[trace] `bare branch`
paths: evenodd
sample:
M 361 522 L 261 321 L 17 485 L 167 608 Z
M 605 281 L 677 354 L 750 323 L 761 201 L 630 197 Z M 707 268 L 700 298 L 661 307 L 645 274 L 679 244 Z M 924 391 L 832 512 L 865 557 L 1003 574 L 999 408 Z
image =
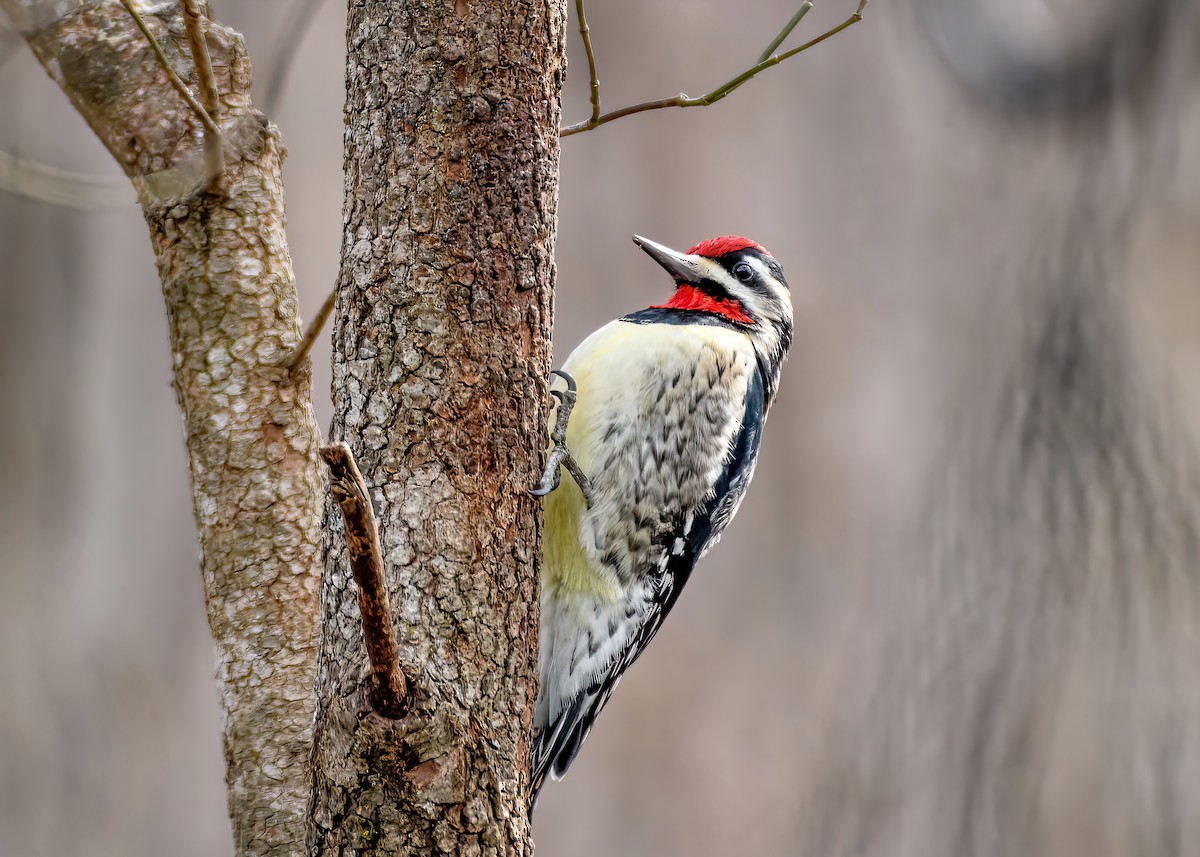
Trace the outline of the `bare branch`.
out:
M 269 116 L 274 115 L 280 103 L 290 75 L 291 65 L 300 52 L 299 46 L 324 0 L 304 0 L 294 7 L 273 45 L 270 67 L 266 77 L 266 93 L 262 101 L 264 112 Z
M 811 0 L 805 0 L 796 13 L 776 36 L 759 57 L 756 63 L 761 63 L 769 59 L 806 15 L 813 7 Z
M 125 177 L 112 178 L 65 170 L 37 161 L 0 150 L 0 190 L 42 202 L 87 211 L 108 210 L 120 208 L 128 209 L 137 203 L 136 195 Z
M 101 0 L 80 4 L 31 4 L 26 0 L 0 0 L 0 10 L 39 14 L 24 36 L 36 57 L 134 183 L 143 206 L 167 312 L 173 384 L 184 421 L 208 621 L 214 644 L 221 705 L 229 809 L 238 857 L 282 857 L 296 853 L 304 839 L 311 783 L 306 782 L 305 763 L 311 756 L 322 552 L 321 518 L 327 495 L 324 467 L 317 454 L 320 434 L 311 406 L 311 384 L 290 382 L 279 358 L 303 333 L 296 314 L 295 285 L 284 230 L 282 148 L 276 128 L 262 122 L 250 99 L 251 71 L 243 38 L 212 20 L 207 22 L 210 59 L 222 88 L 225 125 L 243 134 L 237 158 L 229 158 L 223 198 L 194 192 L 200 159 L 192 144 L 201 121 L 212 121 L 168 67 L 153 33 L 184 31 L 177 2 L 158 7 L 159 21 L 149 20 L 144 0 Z
M 617 119 L 638 113 L 673 107 L 685 108 L 711 105 L 727 96 L 763 71 L 815 46 L 862 20 L 864 10 L 870 0 L 860 0 L 858 7 L 845 21 L 798 47 L 758 62 L 753 66 L 707 94 L 697 97 L 690 97 L 683 93 L 673 97 L 645 102 L 627 107 L 560 129 L 560 138 L 588 131 Z
M 371 704 L 378 713 L 389 718 L 398 718 L 404 714 L 407 703 L 406 681 L 399 665 L 398 652 L 388 593 L 384 580 L 382 555 L 377 527 L 366 483 L 347 444 L 339 442 L 320 447 L 320 454 L 332 472 L 330 489 L 341 510 L 345 526 L 345 540 L 357 586 L 364 641 L 372 672 Z
M 171 66 L 161 46 L 136 8 L 131 0 L 119 0 L 134 21 L 138 28 L 147 39 L 158 61 L 165 71 L 171 84 L 183 98 L 201 122 L 206 134 L 213 133 L 220 135 L 220 130 L 206 109 L 200 104 L 187 86 Z
M 206 187 L 211 192 L 215 192 L 224 169 L 223 141 L 219 126 L 221 107 L 213 74 L 211 60 L 205 39 L 203 16 L 197 0 L 182 0 L 182 6 L 185 28 L 205 110 L 212 121 L 204 126 L 205 155 L 206 159 Z
M 18 49 L 23 43 L 20 35 L 11 31 L 5 30 L 0 33 L 0 69 L 15 55 Z
M 600 86 L 597 74 L 595 58 L 590 37 L 590 31 L 586 21 L 584 5 L 584 0 L 576 0 L 576 5 L 580 31 L 588 62 L 590 87 L 590 100 L 592 107 L 592 113 L 589 121 L 594 123 L 599 121 L 601 115 Z
M 289 372 L 294 372 L 311 350 L 317 338 L 327 322 L 335 306 L 337 294 L 336 288 L 330 292 L 322 306 L 312 320 L 306 330 L 302 339 L 288 360 L 287 364 Z

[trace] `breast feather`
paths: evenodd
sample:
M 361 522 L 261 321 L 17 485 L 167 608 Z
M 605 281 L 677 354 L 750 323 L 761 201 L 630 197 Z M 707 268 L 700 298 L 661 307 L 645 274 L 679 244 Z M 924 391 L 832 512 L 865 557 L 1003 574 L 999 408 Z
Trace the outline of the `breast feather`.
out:
M 560 487 L 547 500 L 547 539 L 543 585 L 558 592 L 572 592 L 616 600 L 624 598 L 632 578 L 643 572 L 635 550 L 606 551 L 607 545 L 620 541 L 620 525 L 634 511 L 644 519 L 670 511 L 663 507 L 698 503 L 719 472 L 720 446 L 728 446 L 740 418 L 740 407 L 715 406 L 715 393 L 709 393 L 695 419 L 710 423 L 690 445 L 681 464 L 712 460 L 712 472 L 697 472 L 676 485 L 662 473 L 643 474 L 641 470 L 654 465 L 642 448 L 656 439 L 637 436 L 644 428 L 646 415 L 665 404 L 659 400 L 664 373 L 697 373 L 705 381 L 702 391 L 714 382 L 714 362 L 722 363 L 731 374 L 719 395 L 736 399 L 743 395 L 754 362 L 752 345 L 744 334 L 724 328 L 634 324 L 617 321 L 605 326 L 586 339 L 570 356 L 563 367 L 577 380 L 578 396 L 568 429 L 568 444 L 585 472 L 592 475 L 596 494 L 593 508 L 587 511 L 581 492 L 566 473 Z M 604 556 L 619 556 L 617 567 Z M 641 505 L 631 508 L 635 492 Z M 686 380 L 680 390 L 691 391 Z M 709 453 L 700 448 L 714 446 Z

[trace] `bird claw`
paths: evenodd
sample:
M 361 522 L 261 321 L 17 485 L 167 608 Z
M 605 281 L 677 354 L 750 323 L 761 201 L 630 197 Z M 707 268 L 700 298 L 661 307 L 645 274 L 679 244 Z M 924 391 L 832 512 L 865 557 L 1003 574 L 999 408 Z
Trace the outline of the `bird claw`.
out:
M 593 492 L 590 481 L 569 450 L 566 440 L 566 433 L 571 413 L 577 399 L 577 387 L 574 378 L 568 373 L 555 369 L 551 374 L 563 378 L 567 385 L 567 390 L 551 390 L 550 394 L 558 401 L 558 407 L 555 423 L 551 436 L 553 443 L 542 478 L 538 486 L 529 490 L 531 494 L 538 497 L 545 496 L 558 488 L 561 480 L 561 469 L 564 465 L 581 490 L 588 508 L 592 506 Z
M 547 463 L 540 482 L 536 487 L 530 489 L 530 495 L 537 497 L 545 496 L 559 487 L 561 479 L 560 470 L 563 459 L 567 453 L 565 445 L 554 444 L 548 457 Z
M 556 376 L 563 378 L 567 385 L 566 395 L 570 397 L 572 401 L 576 398 L 577 386 L 574 378 L 567 372 L 560 370 L 552 370 L 550 374 Z M 555 393 L 562 391 L 551 391 Z
M 550 493 L 558 487 L 561 481 L 558 473 L 548 475 L 544 474 L 542 482 L 536 487 L 529 489 L 529 493 L 535 497 L 540 497 L 545 496 Z M 546 481 L 547 477 L 551 479 L 551 484 L 547 485 Z

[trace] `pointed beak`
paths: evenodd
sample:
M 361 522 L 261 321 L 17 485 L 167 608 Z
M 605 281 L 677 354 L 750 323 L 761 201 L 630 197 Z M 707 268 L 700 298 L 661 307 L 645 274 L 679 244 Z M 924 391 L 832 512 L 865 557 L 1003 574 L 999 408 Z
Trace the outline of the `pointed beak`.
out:
M 632 241 L 671 274 L 677 283 L 698 284 L 704 279 L 705 269 L 702 259 L 698 256 L 681 253 L 643 237 L 635 235 Z

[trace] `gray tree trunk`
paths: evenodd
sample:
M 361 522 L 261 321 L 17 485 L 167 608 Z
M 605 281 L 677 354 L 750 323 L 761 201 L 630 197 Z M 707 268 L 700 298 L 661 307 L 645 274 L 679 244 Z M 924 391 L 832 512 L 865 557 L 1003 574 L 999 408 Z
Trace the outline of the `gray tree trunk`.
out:
M 347 440 L 374 495 L 403 664 L 414 701 L 406 717 L 391 722 L 366 711 L 360 627 L 336 510 L 328 512 L 330 536 L 315 742 L 311 853 L 530 854 L 533 848 L 527 832 L 528 746 L 535 685 L 540 505 L 526 492 L 538 477 L 538 450 L 546 415 L 558 178 L 559 89 L 564 69 L 564 2 L 505 0 L 485 6 L 468 0 L 443 4 L 351 2 L 348 31 L 345 227 L 334 344 L 334 440 Z
M 293 855 L 303 840 L 308 796 L 305 774 L 311 740 L 323 477 L 317 458 L 318 431 L 311 407 L 311 383 L 306 369 L 291 377 L 283 363 L 301 336 L 294 280 L 284 232 L 282 153 L 277 131 L 250 103 L 250 67 L 240 35 L 213 24 L 208 37 L 224 114 L 226 170 L 218 196 L 197 191 L 204 173 L 200 124 L 174 89 L 125 8 L 111 0 L 61 13 L 62 4 L 4 0 L 0 4 L 22 31 L 33 50 L 134 183 L 149 227 L 167 309 L 176 394 L 184 420 L 209 622 L 216 648 L 218 682 L 223 708 L 229 806 L 238 854 Z M 147 19 L 171 62 L 185 77 L 191 69 L 179 16 Z

